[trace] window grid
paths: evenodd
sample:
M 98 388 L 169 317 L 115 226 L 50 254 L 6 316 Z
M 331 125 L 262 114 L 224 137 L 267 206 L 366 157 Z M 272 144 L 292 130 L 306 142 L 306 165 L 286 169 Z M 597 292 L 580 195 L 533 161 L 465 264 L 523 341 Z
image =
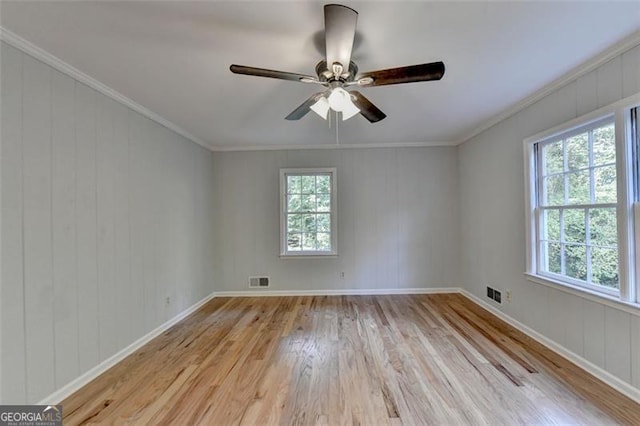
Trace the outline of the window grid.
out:
M 586 167 L 573 169 L 570 171 L 566 171 L 547 173 L 549 174 L 544 175 L 544 177 L 555 177 L 557 176 L 570 174 L 574 172 L 582 172 L 587 171 L 593 169 L 599 169 L 614 166 L 617 164 L 614 162 L 608 162 L 610 163 L 606 163 L 595 165 L 592 167 Z
M 596 201 L 595 186 L 594 156 L 593 135 L 593 131 L 588 131 L 588 147 L 589 169 L 589 182 L 590 196 L 590 200 L 593 204 Z

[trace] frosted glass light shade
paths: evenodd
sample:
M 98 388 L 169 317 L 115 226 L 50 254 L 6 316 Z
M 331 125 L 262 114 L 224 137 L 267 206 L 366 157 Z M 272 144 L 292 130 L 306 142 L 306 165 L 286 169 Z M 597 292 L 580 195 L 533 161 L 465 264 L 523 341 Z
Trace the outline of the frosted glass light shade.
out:
M 323 96 L 319 98 L 317 102 L 310 107 L 310 109 L 324 119 L 327 120 L 328 114 L 330 107 L 329 101 Z
M 331 92 L 328 98 L 328 102 L 330 106 L 334 111 L 341 112 L 351 103 L 350 96 L 348 92 L 340 87 L 335 87 Z
M 360 112 L 359 108 L 355 106 L 351 100 L 349 100 L 342 112 L 342 119 L 343 121 L 347 120 Z

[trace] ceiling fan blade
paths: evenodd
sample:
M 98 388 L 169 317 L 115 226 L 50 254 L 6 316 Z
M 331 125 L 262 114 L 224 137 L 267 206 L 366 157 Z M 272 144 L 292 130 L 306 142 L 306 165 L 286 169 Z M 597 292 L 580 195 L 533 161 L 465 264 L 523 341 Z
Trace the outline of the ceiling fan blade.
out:
M 363 95 L 357 91 L 352 91 L 348 92 L 354 97 L 353 103 L 360 109 L 360 113 L 368 120 L 372 123 L 378 122 L 386 117 L 386 114 L 379 109 L 373 104 Z
M 349 67 L 355 34 L 358 14 L 355 10 L 345 6 L 336 4 L 329 4 L 324 6 L 325 20 L 325 30 L 326 62 L 330 72 L 334 63 L 340 63 L 345 71 L 348 71 Z
M 368 87 L 417 82 L 437 80 L 441 79 L 445 71 L 445 67 L 443 62 L 435 62 L 431 63 L 409 66 L 388 69 L 368 72 L 358 76 L 356 80 L 369 79 L 374 80 L 369 83 L 364 82 L 360 85 Z
M 252 76 L 265 77 L 277 79 L 310 83 L 319 83 L 318 78 L 308 75 L 281 71 L 259 68 L 233 64 L 230 67 L 231 73 L 248 75 Z
M 287 120 L 298 120 L 305 116 L 310 110 L 311 106 L 317 102 L 319 96 L 323 94 L 320 92 L 312 95 L 286 117 L 284 118 Z

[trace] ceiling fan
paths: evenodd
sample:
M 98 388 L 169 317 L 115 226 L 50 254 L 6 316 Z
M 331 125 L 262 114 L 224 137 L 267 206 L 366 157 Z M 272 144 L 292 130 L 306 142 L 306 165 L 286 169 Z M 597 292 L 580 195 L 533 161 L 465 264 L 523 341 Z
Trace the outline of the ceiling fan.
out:
M 351 87 L 373 87 L 414 82 L 440 80 L 444 74 L 445 68 L 443 61 L 367 72 L 358 75 L 358 66 L 351 60 L 351 56 L 355 34 L 358 12 L 348 7 L 336 4 L 324 5 L 325 27 L 326 59 L 319 62 L 315 67 L 316 76 L 232 64 L 229 69 L 234 73 L 293 81 L 324 86 L 325 90 L 312 95 L 285 118 L 289 120 L 299 120 L 311 110 L 326 120 L 330 109 L 342 113 L 342 119 L 346 120 L 359 113 L 372 123 L 382 120 L 387 116 L 357 90 L 345 90 Z

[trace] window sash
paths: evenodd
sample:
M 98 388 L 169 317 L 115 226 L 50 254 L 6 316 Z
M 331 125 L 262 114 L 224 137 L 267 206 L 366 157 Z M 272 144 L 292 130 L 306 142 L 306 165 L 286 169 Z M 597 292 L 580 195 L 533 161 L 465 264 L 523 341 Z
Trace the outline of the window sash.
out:
M 595 202 L 595 170 L 606 167 L 616 166 L 617 162 L 598 164 L 594 164 L 593 134 L 594 130 L 611 125 L 615 125 L 615 116 L 609 115 L 598 120 L 585 124 L 570 131 L 564 132 L 536 142 L 534 144 L 536 187 L 535 185 L 536 206 L 543 207 L 549 207 L 553 205 L 544 204 L 544 179 L 556 176 L 563 176 L 563 203 L 556 206 L 576 206 L 567 202 L 570 195 L 569 181 L 568 177 L 572 174 L 589 171 L 589 198 L 592 204 L 599 204 Z M 588 166 L 574 169 L 569 169 L 568 164 L 567 145 L 566 140 L 585 133 L 588 133 Z M 562 171 L 545 174 L 544 147 L 557 142 L 562 142 L 563 166 Z M 618 171 L 616 167 L 616 180 L 619 179 Z M 617 145 L 616 143 L 616 159 L 617 157 Z
M 620 270 L 621 266 L 618 242 L 615 246 L 594 243 L 591 239 L 589 210 L 594 209 L 617 208 L 617 203 L 603 203 L 595 204 L 560 206 L 537 207 L 535 212 L 537 227 L 536 250 L 537 254 L 536 258 L 537 262 L 536 269 L 539 274 L 549 276 L 555 280 L 566 281 L 574 285 L 586 287 L 592 290 L 599 291 L 614 295 L 619 295 L 621 282 Z M 544 221 L 545 211 L 557 211 L 562 212 L 568 210 L 579 210 L 584 211 L 585 221 L 585 238 L 584 243 L 580 242 L 566 241 L 564 215 L 559 214 L 559 239 L 545 238 L 546 225 Z M 592 253 L 592 248 L 601 249 L 616 250 L 618 263 L 618 290 L 593 282 Z M 564 250 L 566 246 L 584 246 L 587 277 L 585 281 L 574 278 L 566 274 L 566 259 Z M 544 256 L 545 243 L 556 243 L 561 245 L 561 274 L 553 273 L 545 264 L 548 260 L 548 256 Z M 619 234 L 616 228 L 616 236 Z

